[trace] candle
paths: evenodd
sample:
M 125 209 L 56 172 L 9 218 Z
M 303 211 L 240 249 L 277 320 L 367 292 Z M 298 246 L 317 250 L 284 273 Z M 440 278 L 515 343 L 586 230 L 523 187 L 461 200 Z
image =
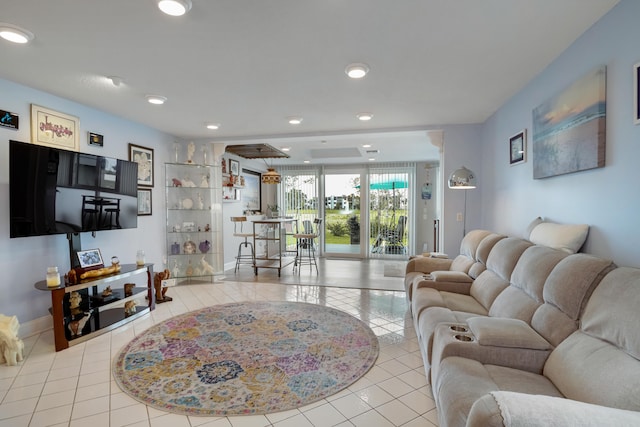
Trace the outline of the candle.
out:
M 46 282 L 48 287 L 58 287 L 60 284 L 60 276 L 58 272 L 58 268 L 57 266 L 47 267 Z

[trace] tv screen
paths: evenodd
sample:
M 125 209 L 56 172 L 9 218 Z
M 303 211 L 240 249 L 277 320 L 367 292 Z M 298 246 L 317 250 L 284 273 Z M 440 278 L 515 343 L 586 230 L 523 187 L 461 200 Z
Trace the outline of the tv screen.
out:
M 10 238 L 104 230 L 137 228 L 137 164 L 129 161 L 15 141 L 10 141 L 9 153 L 10 221 Z

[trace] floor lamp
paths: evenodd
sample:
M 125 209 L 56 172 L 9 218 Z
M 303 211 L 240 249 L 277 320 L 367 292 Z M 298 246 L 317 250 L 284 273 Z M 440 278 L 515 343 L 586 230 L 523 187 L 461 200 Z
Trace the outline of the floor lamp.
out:
M 463 166 L 450 174 L 448 181 L 448 185 L 450 189 L 465 190 L 464 195 L 463 229 L 463 239 L 466 234 L 466 215 L 467 189 L 476 189 L 476 178 L 474 173 L 470 170 Z

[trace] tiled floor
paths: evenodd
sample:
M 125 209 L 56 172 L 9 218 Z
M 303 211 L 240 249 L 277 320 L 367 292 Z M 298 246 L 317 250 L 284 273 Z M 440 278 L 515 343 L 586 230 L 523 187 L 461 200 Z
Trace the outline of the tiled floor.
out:
M 366 289 L 311 285 L 234 281 L 231 273 L 223 283 L 182 285 L 169 290 L 174 301 L 160 305 L 148 315 L 118 329 L 57 353 L 53 349 L 53 337 L 50 331 L 25 339 L 25 360 L 16 367 L 0 366 L 0 427 L 41 426 L 152 426 L 181 427 L 185 426 L 240 427 L 364 426 L 368 427 L 401 426 L 413 427 L 437 425 L 437 412 L 423 369 L 421 356 L 403 292 L 383 290 L 390 285 L 389 278 L 376 273 L 366 275 Z M 123 345 L 150 326 L 178 314 L 214 304 L 248 300 L 284 300 L 309 302 L 334 307 L 350 313 L 369 324 L 380 340 L 380 355 L 374 367 L 362 378 L 347 389 L 322 401 L 294 410 L 264 415 L 220 418 L 192 417 L 171 414 L 145 406 L 123 393 L 114 382 L 111 372 L 112 359 Z M 340 268 L 341 263 L 323 262 L 323 269 Z M 381 272 L 383 267 L 372 261 L 372 269 Z M 352 277 L 351 283 L 356 286 L 359 279 Z M 402 278 L 392 278 L 401 285 Z M 306 273 L 309 281 L 317 280 Z M 272 282 L 277 279 L 266 277 Z

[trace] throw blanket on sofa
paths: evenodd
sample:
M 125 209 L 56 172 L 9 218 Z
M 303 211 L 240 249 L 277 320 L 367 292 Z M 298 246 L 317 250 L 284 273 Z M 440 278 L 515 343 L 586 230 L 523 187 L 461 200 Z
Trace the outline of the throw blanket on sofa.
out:
M 578 426 L 585 427 L 599 427 L 609 425 L 634 427 L 640 425 L 640 413 L 590 404 L 572 400 L 540 395 L 531 395 L 520 393 L 499 391 L 490 393 L 497 402 L 506 427 Z

